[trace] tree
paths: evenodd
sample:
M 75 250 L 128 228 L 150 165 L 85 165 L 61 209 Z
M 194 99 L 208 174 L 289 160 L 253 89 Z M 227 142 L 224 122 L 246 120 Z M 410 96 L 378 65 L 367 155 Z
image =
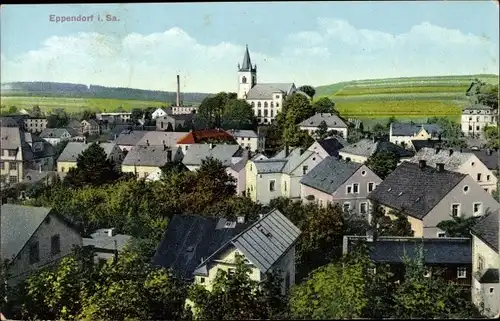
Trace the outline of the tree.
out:
M 387 136 L 389 132 L 387 129 L 387 127 L 379 123 L 378 123 L 371 129 L 371 133 L 374 138 L 381 138 Z
M 317 129 L 315 132 L 315 136 L 316 136 L 318 140 L 322 140 L 328 137 L 328 127 L 325 121 L 321 121 L 321 122 L 317 128 Z
M 399 161 L 399 157 L 393 153 L 387 152 L 377 152 L 368 158 L 365 164 L 367 166 L 378 176 L 383 180 L 397 167 Z
M 481 104 L 495 108 L 498 108 L 498 85 L 492 84 L 488 84 L 478 79 L 475 79 L 468 88 L 466 92 L 466 96 L 470 97 L 473 103 Z
M 295 120 L 297 124 L 310 117 L 314 115 L 315 111 L 311 105 L 308 99 L 302 95 L 295 93 L 286 98 L 284 103 L 282 112 L 285 113 L 285 119 L 290 123 Z
M 314 107 L 315 113 L 332 113 L 338 115 L 339 115 L 338 111 L 335 108 L 335 104 L 330 98 L 326 97 L 322 97 L 313 103 L 312 105 L 313 109 Z
M 254 112 L 250 104 L 243 100 L 235 99 L 229 99 L 225 104 L 222 116 L 222 123 L 224 126 L 224 128 L 235 129 L 240 129 L 251 128 L 256 125 L 256 119 L 254 115 Z
M 385 231 L 385 235 L 390 236 L 398 236 L 407 237 L 414 236 L 414 232 L 411 227 L 411 225 L 408 220 L 406 216 L 407 215 L 404 215 L 403 211 L 397 211 L 395 212 L 393 211 L 389 214 L 396 216 L 396 219 L 392 220 L 391 220 L 389 228 Z
M 62 111 L 63 110 L 59 110 L 47 116 L 47 128 L 60 128 L 65 127 L 69 124 L 70 119 L 66 112 Z
M 35 105 L 34 107 L 33 105 L 32 111 L 31 113 L 33 117 L 41 117 L 42 115 L 41 110 L 39 106 L 40 105 Z
M 137 123 L 139 119 L 143 119 L 141 118 L 145 116 L 145 111 L 139 108 L 135 108 L 133 109 L 132 109 L 130 118 L 132 122 Z
M 196 121 L 199 127 L 210 128 L 221 127 L 222 114 L 223 114 L 225 106 L 228 100 L 232 99 L 236 99 L 236 93 L 231 93 L 221 92 L 216 95 L 207 97 L 203 100 L 198 108 Z
M 18 110 L 16 106 L 10 106 L 8 112 L 9 114 L 13 114 L 17 113 Z
M 299 86 L 298 91 L 299 91 L 303 92 L 308 95 L 311 99 L 313 98 L 316 92 L 314 88 L 314 87 L 308 85 L 304 85 L 300 87 Z
M 65 183 L 70 186 L 77 187 L 88 185 L 102 185 L 116 180 L 119 176 L 118 172 L 116 171 L 114 162 L 109 160 L 103 148 L 98 144 L 94 142 L 77 157 L 77 167 L 70 169 L 65 179 Z
M 440 229 L 446 232 L 447 237 L 464 237 L 471 238 L 470 232 L 472 228 L 477 222 L 480 217 L 478 216 L 473 216 L 465 218 L 461 217 L 454 217 L 450 220 L 441 221 L 437 226 Z
M 468 147 L 463 137 L 463 134 L 461 130 L 460 125 L 446 118 L 442 117 L 432 117 L 428 119 L 428 123 L 433 124 L 437 124 L 442 128 L 441 136 L 443 140 L 441 144 L 443 148 L 463 148 Z
M 95 119 L 96 117 L 96 113 L 92 111 L 87 109 L 88 110 L 84 110 L 81 118 L 82 122 L 84 120 Z
M 487 140 L 488 140 L 487 147 L 493 149 L 499 149 L 500 147 L 500 124 L 497 124 L 497 126 L 488 126 L 484 128 L 484 135 Z
M 392 123 L 397 123 L 397 120 L 395 116 L 391 116 L 388 120 L 385 126 L 386 129 L 389 129 Z

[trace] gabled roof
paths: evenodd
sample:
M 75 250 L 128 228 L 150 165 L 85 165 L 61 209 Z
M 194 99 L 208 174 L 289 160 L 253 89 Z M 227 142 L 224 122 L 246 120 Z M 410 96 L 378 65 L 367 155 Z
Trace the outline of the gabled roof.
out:
M 70 127 L 67 127 L 63 128 L 48 128 L 44 129 L 40 135 L 41 138 L 60 138 L 63 134 L 67 133 L 72 137 L 81 136 L 74 128 Z
M 321 123 L 324 120 L 329 129 L 330 128 L 347 128 L 348 126 L 347 125 L 338 115 L 330 113 L 316 113 L 316 114 L 307 119 L 303 121 L 298 125 L 301 127 L 318 127 Z
M 96 121 L 92 119 L 87 119 L 89 120 L 83 120 L 82 123 L 85 121 L 86 122 L 92 127 L 97 127 L 99 126 L 97 122 Z
M 287 162 L 287 160 L 285 159 L 267 159 L 265 160 L 257 160 L 253 161 L 254 164 L 258 173 L 281 173 Z
M 499 283 L 500 281 L 500 276 L 499 269 L 497 268 L 488 268 L 483 271 L 479 271 L 474 275 L 477 280 L 482 284 L 489 283 Z
M 0 143 L 2 149 L 13 149 L 20 148 L 24 145 L 25 141 L 24 140 L 24 136 L 22 136 L 22 133 L 19 127 L 2 127 L 4 126 L 0 127 L 0 132 L 1 136 Z
M 428 148 L 435 148 L 440 146 L 444 143 L 443 142 L 442 140 L 436 140 L 429 139 L 425 140 L 411 140 L 411 143 L 416 152 L 417 152 L 423 148 L 427 147 Z
M 252 130 L 237 130 L 231 129 L 227 131 L 230 134 L 234 137 L 239 137 L 248 138 L 246 137 L 254 138 L 258 138 L 258 136 L 256 132 Z
M 203 160 L 209 157 L 212 157 L 222 162 L 224 166 L 232 166 L 232 158 L 234 157 L 241 156 L 242 150 L 239 145 L 217 144 L 218 145 L 204 144 L 191 144 L 186 152 L 182 162 L 184 164 L 187 166 L 196 166 L 201 165 L 202 161 Z
M 314 152 L 308 150 L 298 149 L 294 149 L 287 158 L 288 161 L 283 169 L 283 173 L 291 174 L 297 168 L 310 157 L 314 155 L 316 155 L 316 157 L 320 157 L 319 155 Z
M 461 264 L 468 265 L 472 264 L 472 247 L 470 238 L 426 238 L 404 237 L 378 237 L 372 242 L 365 242 L 369 250 L 370 258 L 377 263 L 386 263 L 399 264 L 404 263 L 405 257 L 410 258 L 416 258 L 420 250 L 423 249 L 423 259 L 426 264 Z M 366 237 L 362 236 L 344 236 L 344 249 L 351 253 L 355 248 L 358 241 L 366 241 Z
M 122 163 L 122 165 L 137 166 L 147 166 L 162 167 L 168 162 L 172 160 L 169 156 L 173 157 L 176 152 L 176 149 L 173 150 L 162 146 L 140 146 L 138 145 L 131 148 Z
M 249 90 L 247 94 L 247 100 L 268 100 L 272 99 L 274 94 L 290 94 L 294 85 L 293 83 L 258 83 Z
M 369 157 L 379 152 L 388 152 L 393 153 L 401 157 L 410 157 L 414 154 L 400 146 L 387 141 L 374 141 L 371 139 L 363 139 L 355 143 L 347 146 L 346 146 L 339 151 L 342 152 L 362 156 Z
M 59 162 L 76 162 L 79 155 L 84 151 L 93 144 L 89 143 L 79 142 L 69 142 L 57 160 Z M 99 143 L 98 145 L 102 148 L 108 157 L 110 156 L 113 149 L 116 145 L 115 143 Z
M 147 132 L 148 131 L 127 130 L 123 130 L 116 139 L 115 142 L 117 145 L 124 146 L 135 146 Z
M 232 135 L 223 130 L 219 129 L 208 129 L 206 130 L 192 131 L 186 134 L 177 141 L 177 144 L 193 144 L 202 143 L 208 140 L 214 139 L 219 140 L 223 140 L 229 142 L 235 143 L 235 140 Z
M 131 235 L 118 234 L 111 236 L 105 235 L 102 231 L 98 231 L 92 234 L 90 238 L 83 238 L 82 240 L 84 246 L 92 246 L 97 249 L 112 250 L 116 250 L 120 251 L 131 241 L 132 237 Z
M 380 183 L 378 187 L 368 195 L 368 199 L 379 202 L 381 204 L 392 208 L 396 210 L 404 210 L 404 213 L 412 216 L 418 219 L 422 219 L 430 211 L 458 184 L 468 175 L 445 170 L 440 173 L 436 168 L 427 166 L 420 168 L 419 164 L 409 162 L 405 161 L 400 165 Z
M 423 127 L 429 134 L 435 136 L 439 135 L 442 131 L 441 127 L 437 124 L 423 124 L 401 123 L 392 123 L 390 124 L 392 131 L 392 136 L 414 136 L 419 133 Z
M 137 145 L 141 145 L 146 146 L 144 145 L 157 146 L 165 146 L 172 147 L 176 146 L 178 140 L 186 134 L 185 132 L 174 132 L 152 131 L 147 131 L 137 143 Z
M 248 161 L 249 157 L 249 151 L 247 150 L 243 150 L 242 152 L 241 159 L 237 162 L 231 165 L 230 167 L 233 171 L 238 172 L 239 172 L 243 169 L 244 169 Z
M 499 221 L 500 211 L 488 213 L 479 219 L 476 223 L 471 229 L 471 233 L 476 236 L 484 242 L 498 253 L 499 251 Z
M 0 253 L 2 261 L 6 259 L 10 260 L 18 255 L 18 254 L 52 210 L 50 208 L 25 206 L 10 204 L 2 204 L 0 213 L 1 221 L 0 227 L 1 251 Z
M 338 156 L 338 154 L 339 150 L 343 148 L 345 146 L 347 146 L 347 143 L 343 138 L 339 137 L 331 137 L 329 138 L 317 141 L 317 142 L 324 150 L 326 152 L 331 156 Z
M 300 183 L 329 194 L 333 193 L 356 172 L 364 165 L 359 163 L 347 162 L 343 160 L 338 160 L 333 157 L 327 157 L 304 176 L 301 179 Z
M 500 155 L 498 151 L 485 149 L 476 150 L 472 149 L 462 149 L 462 151 L 472 153 L 477 156 L 486 167 L 491 170 L 498 170 L 499 168 L 500 159 Z
M 289 151 L 289 153 L 285 158 L 285 150 L 280 151 L 279 153 L 272 158 L 268 159 L 260 160 L 255 160 L 253 161 L 256 167 L 258 173 L 286 173 L 288 174 L 292 172 L 302 164 L 306 160 L 313 155 L 320 156 L 314 152 L 306 150 L 299 148 L 294 148 Z
M 246 47 L 246 48 L 242 63 L 241 68 L 240 66 L 240 71 L 250 71 L 254 70 L 252 67 L 250 56 L 248 48 L 248 44 Z
M 443 163 L 446 170 L 455 171 L 466 162 L 475 155 L 471 153 L 461 152 L 456 150 L 450 149 L 443 149 L 423 148 L 417 152 L 414 157 L 408 160 L 410 162 L 417 163 L 421 160 L 426 160 L 427 165 L 434 167 L 439 163 Z
M 0 126 L 3 127 L 19 127 L 18 121 L 17 123 L 16 120 L 11 117 L 0 117 Z

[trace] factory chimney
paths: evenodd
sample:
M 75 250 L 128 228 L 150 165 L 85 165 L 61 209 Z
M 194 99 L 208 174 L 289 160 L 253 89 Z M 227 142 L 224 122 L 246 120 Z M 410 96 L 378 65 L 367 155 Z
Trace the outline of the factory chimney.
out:
M 176 102 L 176 106 L 180 106 L 180 77 L 181 76 L 177 75 L 177 89 Z

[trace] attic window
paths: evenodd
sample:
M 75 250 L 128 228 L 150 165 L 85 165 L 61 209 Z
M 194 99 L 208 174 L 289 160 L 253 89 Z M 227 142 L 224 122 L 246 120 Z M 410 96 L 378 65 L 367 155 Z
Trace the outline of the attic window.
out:
M 392 189 L 390 186 L 387 191 L 390 192 Z
M 415 201 L 416 202 L 420 201 L 421 198 L 419 197 L 417 197 Z
M 186 251 L 189 252 L 193 252 L 194 248 L 193 246 L 189 246 Z
M 403 192 L 401 192 L 397 195 L 399 196 L 403 195 Z

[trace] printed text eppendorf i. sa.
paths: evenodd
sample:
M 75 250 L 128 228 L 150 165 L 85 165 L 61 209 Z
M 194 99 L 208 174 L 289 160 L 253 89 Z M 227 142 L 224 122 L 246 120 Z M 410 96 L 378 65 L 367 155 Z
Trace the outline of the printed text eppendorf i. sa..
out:
M 50 15 L 49 17 L 49 21 L 57 23 L 80 22 L 99 22 L 103 21 L 114 22 L 120 21 L 120 19 L 119 18 L 115 16 L 110 14 L 107 14 L 102 16 L 100 15 L 86 15 L 66 16 Z

